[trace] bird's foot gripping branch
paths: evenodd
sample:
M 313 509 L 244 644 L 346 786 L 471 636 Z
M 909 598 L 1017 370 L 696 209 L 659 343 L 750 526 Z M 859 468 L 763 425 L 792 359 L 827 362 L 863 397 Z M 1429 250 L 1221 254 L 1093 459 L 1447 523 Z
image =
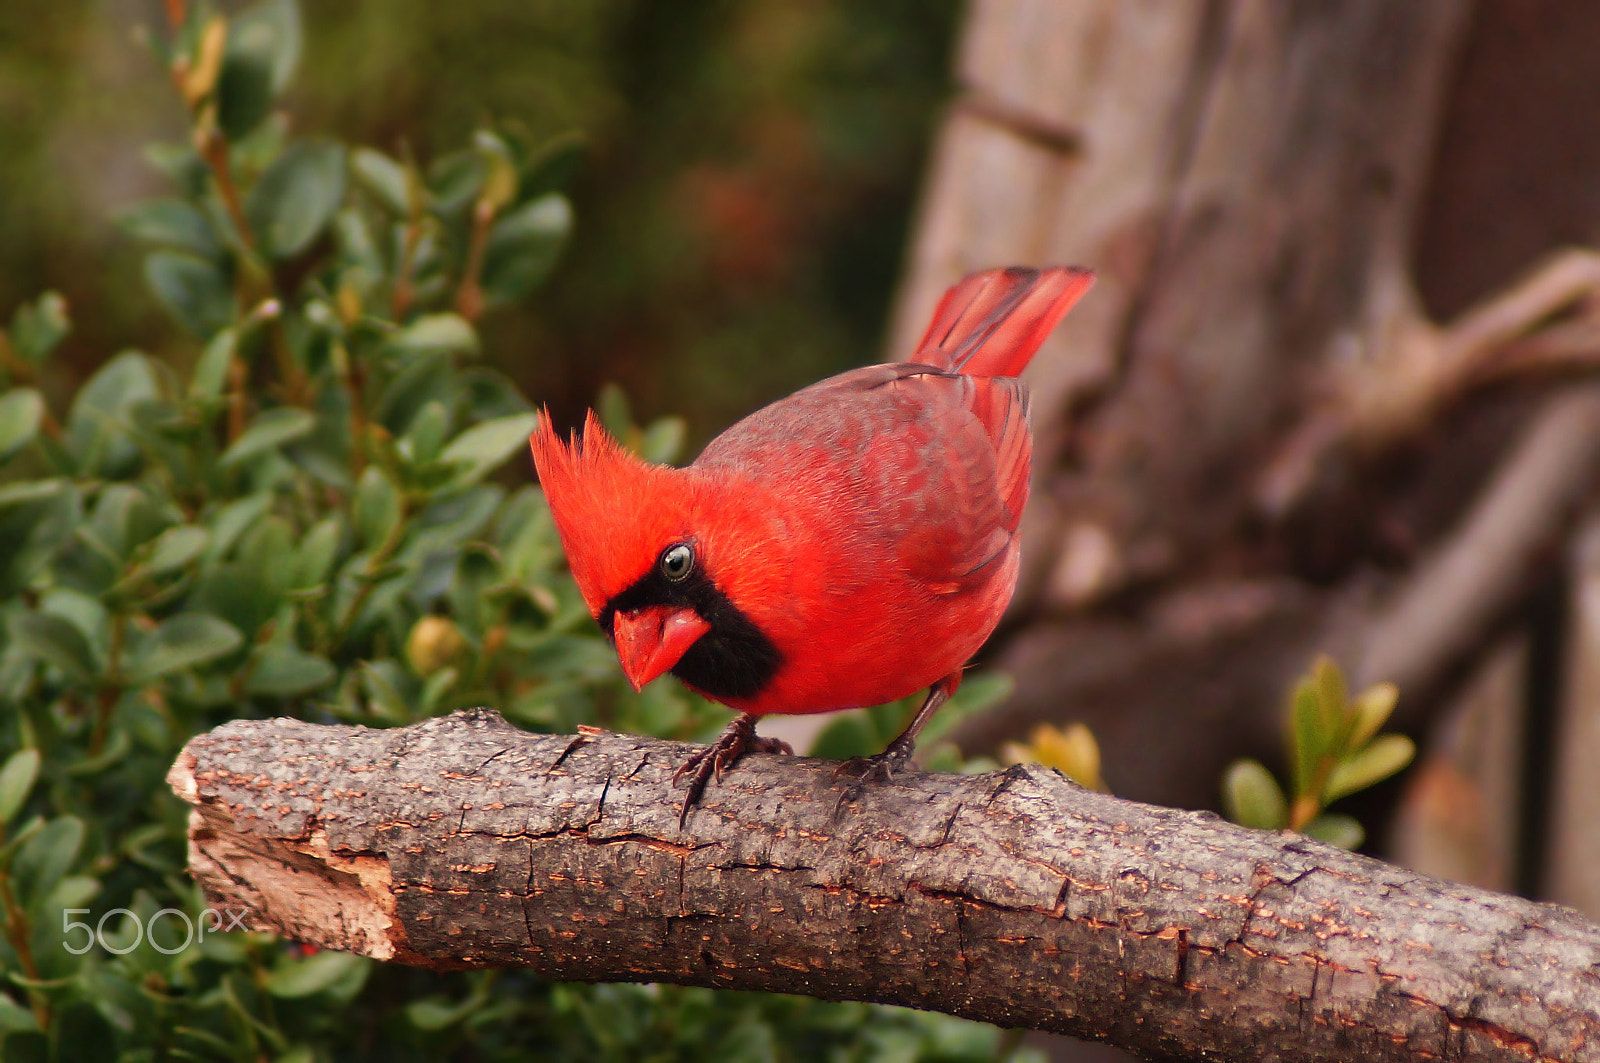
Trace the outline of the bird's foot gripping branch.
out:
M 1089 792 L 1036 765 L 976 777 L 909 773 L 867 793 L 841 820 L 832 818 L 840 784 L 831 762 L 748 755 L 681 825 L 672 775 L 687 753 L 681 744 L 608 733 L 583 738 L 526 734 L 485 709 L 396 730 L 319 726 L 292 720 L 234 721 L 190 741 L 169 774 L 173 787 L 192 807 L 189 866 L 215 905 L 249 910 L 248 922 L 312 944 L 435 969 L 524 965 L 557 980 L 671 982 L 888 1002 L 1113 1041 L 1155 1058 L 1256 1059 L 1268 1043 L 1280 1060 L 1600 1060 L 1600 928 L 1568 910 L 1439 882 L 1287 832 L 1247 831 L 1206 814 L 1160 809 Z

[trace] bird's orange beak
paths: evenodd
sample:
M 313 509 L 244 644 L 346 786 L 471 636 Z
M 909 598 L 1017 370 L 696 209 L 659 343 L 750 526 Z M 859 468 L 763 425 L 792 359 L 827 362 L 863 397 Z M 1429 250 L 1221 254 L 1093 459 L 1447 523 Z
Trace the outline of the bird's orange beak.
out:
M 637 611 L 616 613 L 613 621 L 615 645 L 624 672 L 635 691 L 674 667 L 696 640 L 710 630 L 710 625 L 692 609 L 651 606 Z

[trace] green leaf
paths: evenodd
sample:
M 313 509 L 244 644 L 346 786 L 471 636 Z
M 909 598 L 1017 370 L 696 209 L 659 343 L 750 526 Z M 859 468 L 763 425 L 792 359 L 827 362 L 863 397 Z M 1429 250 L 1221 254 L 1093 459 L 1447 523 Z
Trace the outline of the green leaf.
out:
M 7 1036 L 3 1044 L 6 1056 L 7 1063 L 50 1063 L 61 1058 L 57 1051 L 60 1046 L 56 1039 L 47 1037 L 44 1032 L 33 1030 L 15 1032 Z
M 111 736 L 99 752 L 69 765 L 66 770 L 69 776 L 78 777 L 94 776 L 119 761 L 132 750 L 132 739 L 129 729 L 119 728 L 111 731 Z
M 477 425 L 458 436 L 448 444 L 440 455 L 441 462 L 461 463 L 463 467 L 456 473 L 453 482 L 458 485 L 476 482 L 525 445 L 536 422 L 536 416 L 532 414 L 519 414 L 493 420 Z
M 182 326 L 199 338 L 208 338 L 232 322 L 237 314 L 236 300 L 229 280 L 218 267 L 211 262 L 186 252 L 162 251 L 147 256 L 144 267 L 145 278 L 154 295 Z
M 82 522 L 82 493 L 62 479 L 12 484 L 0 487 L 0 596 L 10 596 L 30 584 L 38 571 L 58 557 Z
M 149 142 L 142 147 L 141 153 L 147 163 L 155 170 L 164 176 L 185 195 L 196 198 L 204 194 L 210 183 L 210 169 L 188 142 L 175 143 Z
M 368 707 L 373 715 L 387 723 L 402 724 L 413 722 L 408 702 L 401 692 L 402 669 L 393 659 L 374 662 L 362 662 L 360 674 L 362 688 L 368 700 Z
M 924 727 L 918 741 L 932 745 L 953 732 L 962 722 L 995 706 L 1010 697 L 1016 687 L 1013 679 L 1006 674 L 994 672 L 969 672 L 957 692 Z M 915 701 L 920 706 L 923 695 L 918 694 Z
M 1376 735 L 1389 718 L 1398 702 L 1399 692 L 1394 683 L 1377 683 L 1362 693 L 1355 703 L 1354 709 L 1355 719 L 1348 742 L 1349 749 L 1361 749 Z
M 444 405 L 437 401 L 426 402 L 412 419 L 404 441 L 409 449 L 411 460 L 419 465 L 436 460 L 449 430 L 449 415 Z
M 155 369 L 144 355 L 131 351 L 119 354 L 104 365 L 77 391 L 68 414 L 64 444 L 84 475 L 116 478 L 130 474 L 138 468 L 140 453 L 123 426 L 134 406 L 140 402 L 159 397 Z
M 302 29 L 299 8 L 295 0 L 265 0 L 248 8 L 235 17 L 229 27 L 229 50 L 247 51 L 265 58 L 269 69 L 271 92 L 280 93 L 287 87 L 296 67 L 302 48 Z
M 1401 734 L 1391 733 L 1380 735 L 1369 744 L 1335 766 L 1325 788 L 1325 804 L 1371 786 L 1395 774 L 1405 768 L 1415 756 L 1415 746 L 1411 739 Z
M 273 618 L 282 603 L 276 584 L 281 574 L 261 571 L 237 554 L 232 561 L 202 566 L 187 600 L 187 607 L 193 611 L 209 613 L 224 619 L 248 638 L 254 638 L 264 624 Z
M 97 550 L 103 550 L 120 560 L 142 544 L 152 539 L 171 522 L 169 503 L 166 499 L 157 500 L 144 490 L 127 484 L 114 484 L 102 490 L 87 526 L 79 530 L 79 538 L 92 541 Z
M 95 414 L 105 417 L 116 417 L 137 401 L 158 397 L 156 371 L 148 358 L 136 351 L 127 351 L 117 355 L 98 369 L 77 391 L 69 411 L 69 427 L 75 427 L 77 422 Z
M 1353 851 L 1360 847 L 1365 837 L 1364 830 L 1358 821 L 1347 815 L 1335 813 L 1323 813 L 1310 822 L 1302 833 L 1314 838 Z
M 61 617 L 41 612 L 18 612 L 9 617 L 7 628 L 10 639 L 30 655 L 56 667 L 71 681 L 81 684 L 92 683 L 99 669 L 93 653 L 83 633 L 74 625 Z
M 606 382 L 600 389 L 595 402 L 595 408 L 603 427 L 616 439 L 624 439 L 631 435 L 635 427 L 630 403 L 624 390 L 613 382 Z
M 288 1046 L 284 1034 L 274 1025 L 267 1024 L 251 1009 L 250 1004 L 260 1000 L 252 980 L 244 971 L 235 970 L 227 973 L 220 979 L 220 988 L 223 1001 L 238 1019 L 266 1039 L 275 1051 L 285 1051 Z
M 325 950 L 300 959 L 289 959 L 280 963 L 267 977 L 266 989 L 273 996 L 292 999 L 302 998 L 326 990 L 367 962 L 366 958 L 350 953 Z
M 783 1058 L 778 1049 L 776 1030 L 772 1026 L 752 1016 L 724 1031 L 719 1031 L 720 1035 L 708 1056 L 710 1063 L 774 1063 Z M 892 1050 L 884 1056 L 896 1058 Z M 900 1058 L 913 1059 L 912 1054 Z
M 489 129 L 478 129 L 473 136 L 473 143 L 485 164 L 485 179 L 477 198 L 477 207 L 497 214 L 514 201 L 517 191 L 518 177 L 510 146 L 503 137 Z
M 66 299 L 57 292 L 51 291 L 42 294 L 36 302 L 19 307 L 13 316 L 8 335 L 12 345 L 17 354 L 28 362 L 39 363 L 69 334 L 71 327 Z
M 1256 760 L 1242 759 L 1231 764 L 1224 777 L 1223 792 L 1225 814 L 1231 821 L 1253 829 L 1276 830 L 1284 828 L 1288 822 L 1287 801 L 1279 784 L 1267 769 Z
M 205 561 L 213 562 L 226 556 L 243 533 L 261 519 L 270 508 L 273 500 L 272 493 L 263 491 L 231 502 L 216 512 L 210 522 L 210 541 L 205 552 Z
M 36 780 L 40 763 L 40 752 L 36 749 L 25 749 L 14 753 L 0 770 L 0 827 L 4 827 L 13 819 L 24 803 Z
M 439 214 L 447 216 L 462 210 L 477 197 L 486 177 L 487 167 L 481 154 L 470 149 L 451 153 L 435 160 L 428 169 L 427 184 L 432 194 L 434 208 Z
M 343 535 L 343 522 L 337 514 L 325 518 L 312 527 L 305 535 L 296 553 L 294 574 L 288 586 L 295 589 L 311 588 L 326 581 L 336 560 Z
M 346 205 L 335 216 L 334 228 L 338 256 L 346 263 L 342 275 L 343 287 L 359 295 L 366 306 L 375 296 L 373 286 L 388 273 L 387 263 L 383 252 L 379 247 L 366 214 L 360 209 Z
M 409 184 L 405 168 L 399 163 L 382 153 L 365 147 L 358 147 L 352 152 L 351 161 L 353 170 L 358 181 L 379 199 L 387 209 L 402 217 L 409 215 Z
M 228 40 L 216 91 L 219 125 L 228 141 L 237 142 L 250 134 L 270 113 L 274 96 L 285 87 L 297 61 L 301 44 L 299 12 L 292 0 L 272 0 L 253 6 L 235 18 L 229 27 Z
M 191 525 L 182 525 L 166 530 L 153 541 L 150 554 L 144 562 L 145 573 L 154 576 L 163 575 L 187 566 L 203 552 L 209 540 L 209 533 L 203 528 Z
M 304 141 L 295 144 L 274 160 L 251 191 L 246 203 L 247 219 L 263 250 L 270 258 L 290 259 L 305 250 L 331 222 L 343 198 L 345 181 L 345 155 L 343 145 L 330 141 Z
M 222 394 L 237 346 L 238 334 L 234 328 L 223 328 L 209 341 L 196 364 L 189 388 L 189 398 L 199 401 L 215 399 Z
M 881 747 L 876 728 L 865 712 L 860 709 L 836 714 L 834 719 L 823 729 L 813 742 L 807 755 L 828 759 L 847 759 L 851 757 L 869 755 L 878 751 Z
M 479 339 L 471 324 L 454 313 L 439 313 L 421 316 L 411 324 L 393 334 L 388 341 L 388 347 L 409 355 L 453 353 L 476 354 L 479 348 Z
M 560 194 L 548 194 L 513 211 L 494 222 L 485 250 L 481 283 L 488 305 L 502 305 L 522 299 L 547 278 L 561 255 L 572 230 L 573 218 L 570 203 Z
M 189 612 L 179 614 L 164 622 L 144 640 L 132 657 L 127 670 L 129 680 L 136 684 L 146 684 L 173 672 L 194 667 L 234 652 L 244 641 L 239 631 L 227 622 L 209 614 Z
M 44 400 L 37 390 L 29 388 L 16 388 L 0 396 L 0 463 L 8 461 L 33 441 L 37 435 L 45 410 Z
M 352 509 L 352 518 L 356 532 L 366 548 L 375 550 L 386 540 L 401 518 L 401 499 L 398 491 L 377 466 L 368 466 L 358 483 Z
M 16 506 L 22 506 L 53 498 L 61 494 L 67 486 L 65 481 L 58 479 L 18 482 L 0 486 L 0 509 Z
M 46 898 L 42 907 L 48 912 L 60 912 L 65 909 L 81 907 L 98 895 L 101 889 L 101 883 L 94 877 L 83 875 L 68 875 L 60 880 Z
M 82 820 L 70 815 L 63 815 L 50 821 L 19 848 L 12 862 L 12 871 L 21 892 L 33 902 L 45 899 L 77 860 L 85 835 L 85 826 Z M 59 919 L 59 913 L 47 913 Z
M 490 420 L 515 413 L 532 412 L 534 408 L 517 390 L 515 385 L 501 373 L 484 368 L 474 367 L 459 374 L 457 379 L 465 388 L 469 405 L 467 419 L 472 422 Z
M 14 1001 L 9 994 L 0 992 L 0 1038 L 5 1038 L 8 1034 L 40 1030 L 33 1012 Z M 12 1041 L 6 1040 L 8 1047 L 14 1046 Z
M 522 164 L 517 198 L 519 202 L 527 202 L 551 192 L 562 191 L 568 186 L 582 164 L 587 145 L 584 135 L 576 131 L 570 131 L 552 138 L 527 157 Z
M 57 587 L 42 595 L 39 604 L 39 611 L 44 614 L 57 616 L 73 624 L 88 641 L 98 660 L 103 658 L 103 649 L 109 645 L 109 612 L 99 598 L 68 587 Z
M 287 698 L 301 696 L 331 684 L 338 676 L 337 671 L 328 660 L 318 655 L 307 653 L 290 643 L 272 643 L 259 650 L 245 686 L 246 693 L 254 696 Z
M 405 1009 L 407 1020 L 418 1029 L 426 1031 L 438 1031 L 458 1023 L 482 1007 L 485 1002 L 472 995 L 457 1003 L 440 996 L 431 996 L 410 1002 Z
M 687 421 L 678 417 L 665 417 L 654 422 L 641 433 L 638 449 L 639 456 L 650 463 L 667 464 L 676 460 L 682 451 L 687 435 Z
M 1295 794 L 1305 793 L 1310 786 L 1319 760 L 1331 739 L 1323 730 L 1317 687 L 1310 677 L 1296 685 L 1292 697 L 1291 710 L 1294 777 Z
M 225 58 L 216 88 L 218 124 L 227 140 L 236 143 L 246 137 L 264 121 L 271 112 L 273 96 L 271 88 L 272 72 L 269 58 L 244 50 L 230 49 Z
M 441 700 L 456 683 L 459 673 L 455 667 L 445 667 L 427 677 L 418 701 L 420 710 L 424 715 L 432 715 L 439 711 Z
M 117 225 L 134 238 L 150 243 L 179 248 L 212 260 L 221 255 L 223 248 L 209 221 L 203 213 L 184 200 L 168 198 L 144 201 L 117 213 L 114 219 Z
M 224 453 L 218 463 L 224 468 L 233 467 L 271 450 L 309 435 L 315 429 L 316 419 L 309 411 L 296 407 L 275 407 L 262 412 Z
M 1322 655 L 1315 663 L 1313 672 L 1317 690 L 1317 696 L 1323 729 L 1331 738 L 1337 736 L 1344 718 L 1348 701 L 1348 692 L 1343 673 L 1331 658 Z

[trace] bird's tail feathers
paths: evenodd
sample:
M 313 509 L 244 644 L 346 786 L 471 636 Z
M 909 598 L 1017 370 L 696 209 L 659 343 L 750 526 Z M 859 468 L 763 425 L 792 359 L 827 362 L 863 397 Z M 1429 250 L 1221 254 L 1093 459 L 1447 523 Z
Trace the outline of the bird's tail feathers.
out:
M 911 361 L 971 375 L 1011 377 L 1019 375 L 1061 319 L 1094 283 L 1093 271 L 1074 267 L 1053 267 L 1041 270 L 1013 267 L 969 274 L 945 293 Z

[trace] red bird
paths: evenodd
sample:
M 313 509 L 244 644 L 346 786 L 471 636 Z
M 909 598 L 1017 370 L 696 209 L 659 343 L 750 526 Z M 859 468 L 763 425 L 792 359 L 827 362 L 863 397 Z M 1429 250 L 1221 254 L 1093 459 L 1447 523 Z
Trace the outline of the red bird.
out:
M 636 690 L 667 671 L 695 690 L 742 713 L 714 744 L 678 770 L 694 773 L 680 823 L 707 783 L 747 750 L 789 752 L 784 743 L 755 736 L 755 718 L 769 713 L 813 713 L 880 704 L 928 687 L 929 695 L 908 726 L 871 764 L 871 774 L 887 777 L 910 757 L 919 730 L 960 684 L 963 668 L 995 628 L 1014 591 L 1019 565 L 1018 527 L 1028 494 L 1032 448 L 1026 388 L 1016 377 L 1094 278 L 1086 270 L 1010 268 L 971 274 L 946 292 L 924 337 L 909 361 L 861 368 L 819 382 L 750 415 L 714 439 L 691 465 L 680 469 L 646 463 L 618 446 L 590 412 L 582 437 L 563 444 L 545 412 L 530 439 L 533 459 L 577 584 Z

